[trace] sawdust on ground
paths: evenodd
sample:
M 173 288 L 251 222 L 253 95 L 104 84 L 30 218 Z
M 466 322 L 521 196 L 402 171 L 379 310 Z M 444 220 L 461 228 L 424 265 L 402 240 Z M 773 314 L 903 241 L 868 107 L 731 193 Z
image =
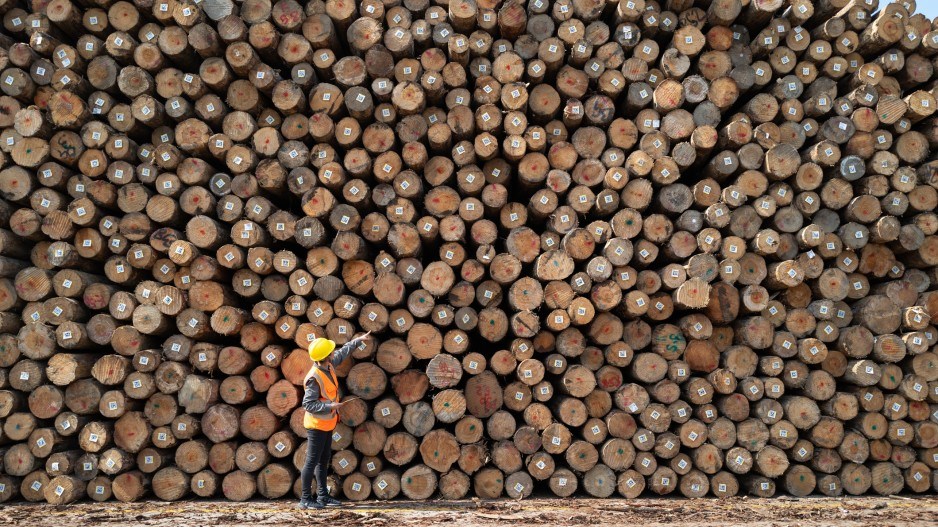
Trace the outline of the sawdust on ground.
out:
M 0 526 L 33 526 L 66 527 L 94 525 L 112 527 L 127 525 L 163 527 L 209 526 L 213 527 L 299 525 L 402 527 L 454 524 L 458 527 L 596 526 L 605 525 L 622 525 L 646 527 L 673 526 L 706 526 L 723 527 L 743 524 L 760 527 L 805 526 L 828 526 L 835 527 L 872 526 L 881 527 L 938 526 L 938 496 L 919 497 L 827 498 L 823 497 L 760 499 L 749 498 L 688 500 L 684 499 L 542 499 L 486 501 L 364 502 L 324 511 L 300 511 L 295 509 L 295 501 L 256 501 L 241 503 L 206 501 L 119 503 L 82 503 L 66 506 L 23 504 L 0 504 Z

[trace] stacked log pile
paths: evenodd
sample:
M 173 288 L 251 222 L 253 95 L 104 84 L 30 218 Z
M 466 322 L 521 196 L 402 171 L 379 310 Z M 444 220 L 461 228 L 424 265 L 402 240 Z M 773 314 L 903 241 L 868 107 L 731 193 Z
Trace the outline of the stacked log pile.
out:
M 331 492 L 348 499 L 564 496 L 885 494 L 938 491 L 938 217 L 938 162 L 930 161 L 938 140 L 938 24 L 915 12 L 916 0 L 399 0 L 0 0 L 0 500 L 47 501 L 281 497 L 298 495 L 297 474 L 305 459 L 301 384 L 310 364 L 305 348 L 314 335 L 344 343 L 367 330 L 373 333 L 339 370 L 348 402 L 333 437 Z

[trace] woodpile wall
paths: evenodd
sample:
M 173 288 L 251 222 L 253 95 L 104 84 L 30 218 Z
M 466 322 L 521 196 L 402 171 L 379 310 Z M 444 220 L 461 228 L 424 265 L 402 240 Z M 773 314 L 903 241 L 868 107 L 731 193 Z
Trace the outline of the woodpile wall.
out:
M 916 0 L 278 0 L 0 0 L 0 500 L 46 501 L 280 497 L 298 495 L 297 470 L 305 460 L 301 382 L 310 365 L 305 348 L 315 334 L 343 343 L 366 330 L 373 333 L 340 369 L 347 398 L 334 439 L 332 493 L 350 499 L 562 496 L 888 494 L 938 490 L 938 243 L 938 162 L 929 161 L 938 142 L 938 24 L 915 12 Z

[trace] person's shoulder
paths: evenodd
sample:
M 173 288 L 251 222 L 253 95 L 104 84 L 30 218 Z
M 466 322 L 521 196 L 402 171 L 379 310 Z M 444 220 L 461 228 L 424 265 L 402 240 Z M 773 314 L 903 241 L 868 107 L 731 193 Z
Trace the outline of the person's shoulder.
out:
M 305 378 L 305 383 L 309 385 L 309 382 L 315 378 L 316 374 L 320 372 L 321 368 L 316 365 L 312 365 Z

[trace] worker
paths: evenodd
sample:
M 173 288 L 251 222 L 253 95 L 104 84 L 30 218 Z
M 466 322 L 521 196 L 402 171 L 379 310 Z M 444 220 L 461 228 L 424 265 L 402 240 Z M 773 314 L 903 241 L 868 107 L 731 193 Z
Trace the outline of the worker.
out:
M 305 392 L 302 404 L 305 410 L 304 423 L 308 438 L 306 461 L 301 474 L 302 486 L 302 494 L 299 509 L 318 509 L 332 505 L 341 505 L 341 501 L 329 496 L 326 482 L 332 447 L 332 435 L 338 421 L 337 411 L 341 406 L 338 380 L 334 368 L 342 363 L 349 355 L 355 347 L 369 335 L 371 331 L 354 338 L 336 351 L 336 342 L 325 338 L 315 338 L 309 343 L 308 351 L 313 364 L 305 378 Z M 315 474 L 317 482 L 317 497 L 313 498 L 311 492 L 312 479 Z

